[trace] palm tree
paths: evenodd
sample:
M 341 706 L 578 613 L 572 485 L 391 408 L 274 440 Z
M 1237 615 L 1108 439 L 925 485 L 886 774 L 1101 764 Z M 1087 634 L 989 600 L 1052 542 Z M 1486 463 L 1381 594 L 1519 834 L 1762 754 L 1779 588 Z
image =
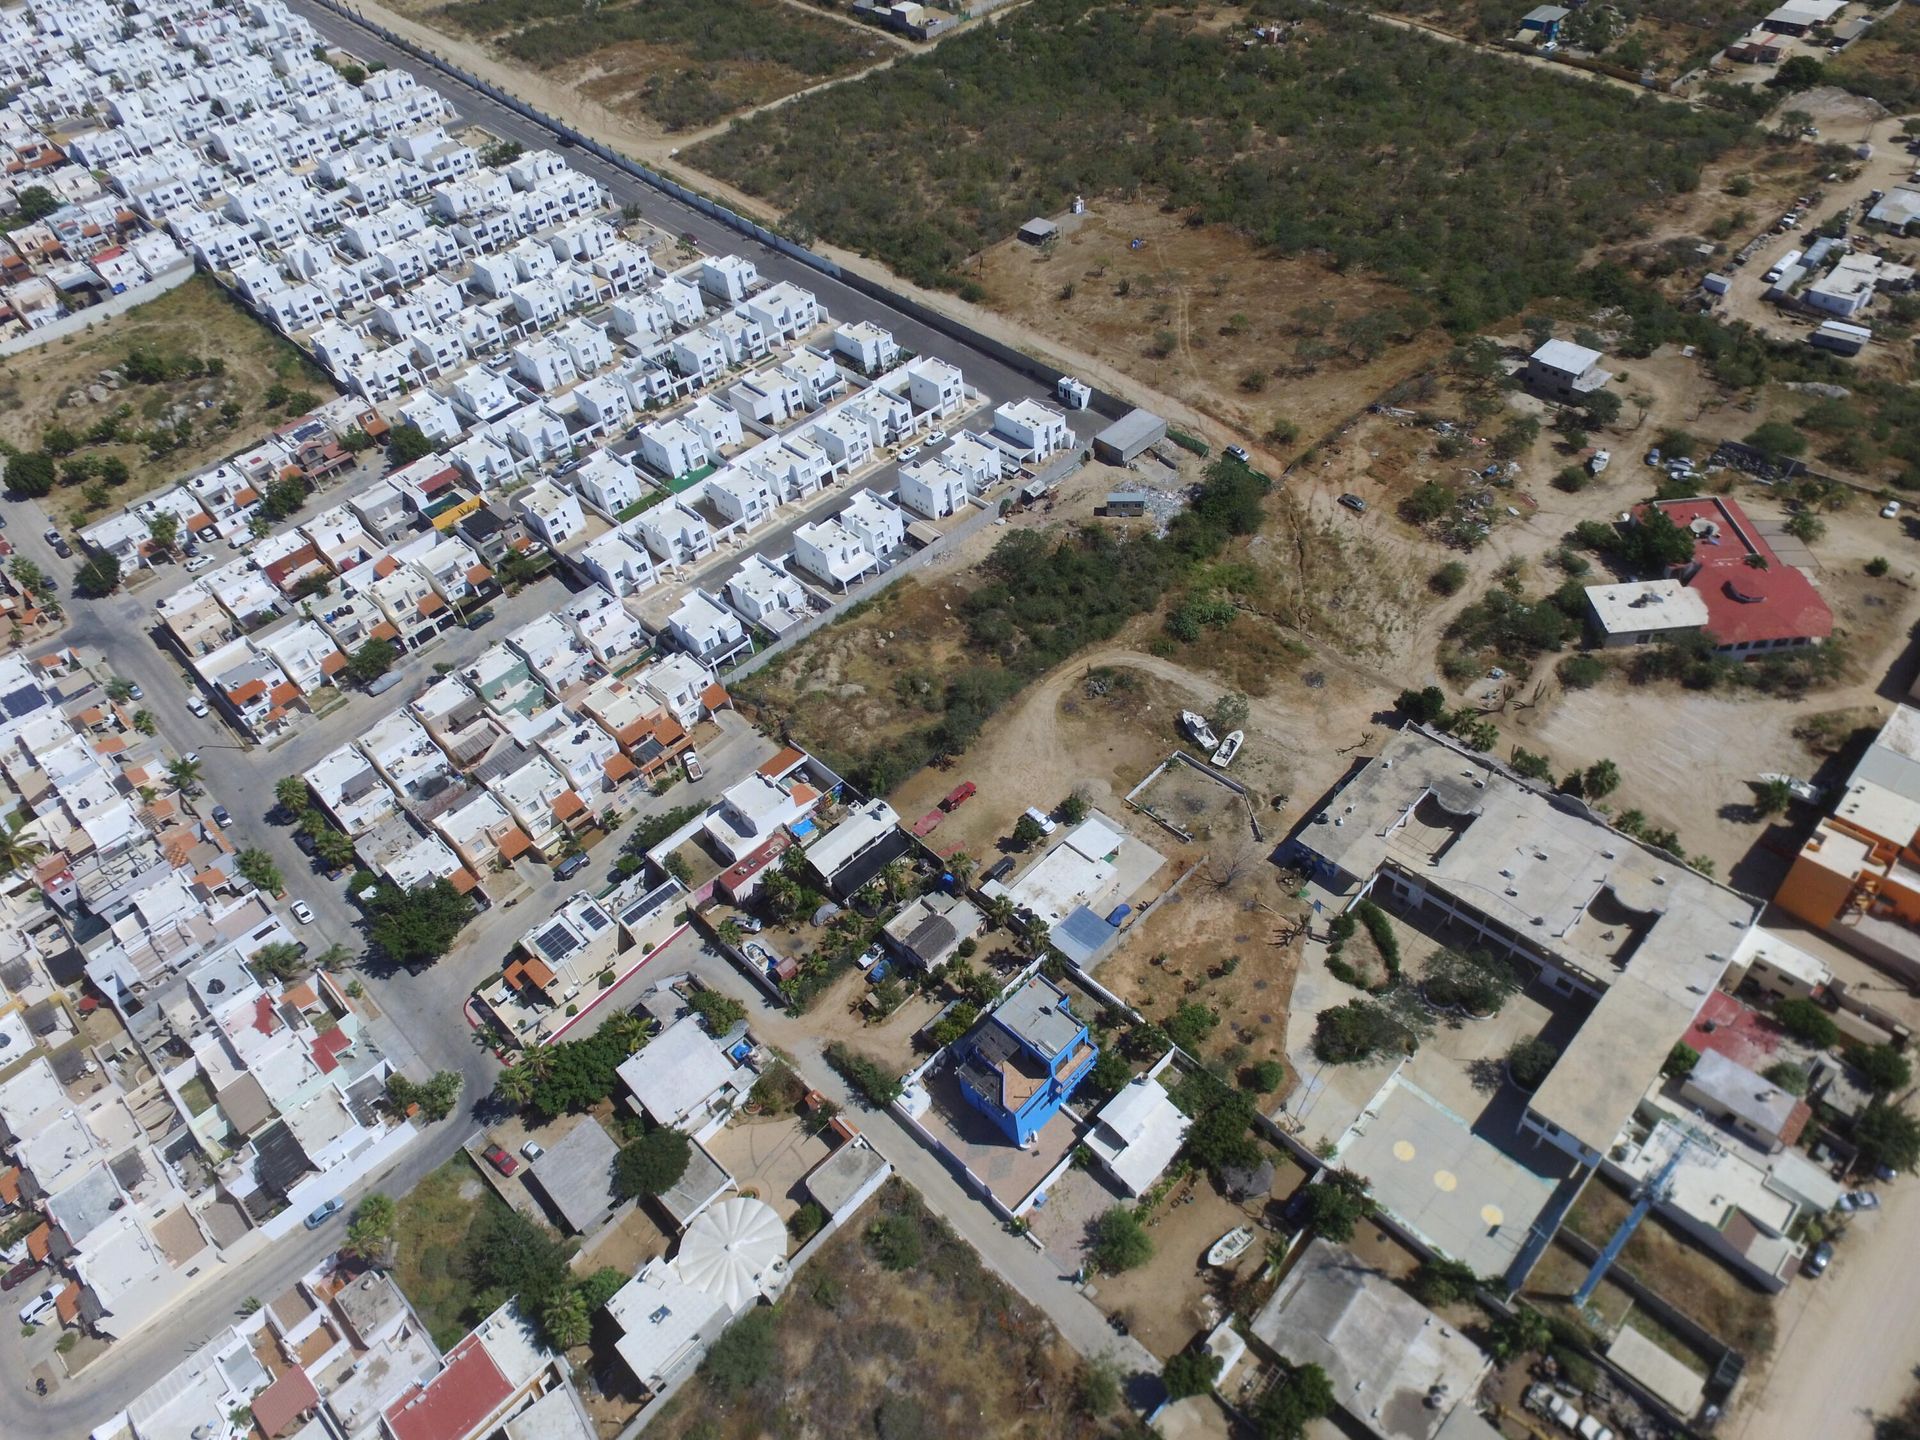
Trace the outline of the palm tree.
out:
M 550 1046 L 542 1042 L 534 1041 L 525 1046 L 522 1051 L 520 1063 L 535 1081 L 543 1081 L 551 1077 L 559 1059 Z
M 277 803 L 290 816 L 299 817 L 305 814 L 310 807 L 310 793 L 304 780 L 298 776 L 288 775 L 275 781 L 274 792 Z
M 10 874 L 19 869 L 37 864 L 47 854 L 47 847 L 39 841 L 22 838 L 19 834 L 0 827 L 0 870 Z
M 629 1011 L 621 1011 L 609 1018 L 601 1029 L 629 1055 L 638 1052 L 645 1044 L 649 1036 L 649 1027 L 645 1020 Z
M 344 967 L 350 958 L 350 953 L 345 945 L 335 941 L 314 959 L 313 963 L 316 968 L 329 972 L 334 972 Z
M 203 763 L 195 759 L 180 758 L 173 761 L 167 766 L 167 775 L 170 782 L 181 794 L 190 798 L 198 793 Z
M 517 1108 L 528 1104 L 538 1088 L 538 1079 L 524 1061 L 503 1068 L 496 1078 L 495 1093 L 501 1100 Z
M 883 867 L 880 876 L 881 885 L 889 902 L 898 901 L 904 892 L 908 883 L 909 869 L 903 860 L 894 860 Z
M 951 856 L 947 858 L 946 867 L 960 885 L 964 886 L 977 868 L 978 862 L 971 855 L 964 851 L 957 851 Z
M 1015 903 L 1009 895 L 1002 894 L 990 898 L 986 905 L 986 912 L 991 922 L 997 929 L 1012 929 L 1017 912 Z
M 736 948 L 742 943 L 745 933 L 739 921 L 729 917 L 716 927 L 716 933 L 723 943 Z

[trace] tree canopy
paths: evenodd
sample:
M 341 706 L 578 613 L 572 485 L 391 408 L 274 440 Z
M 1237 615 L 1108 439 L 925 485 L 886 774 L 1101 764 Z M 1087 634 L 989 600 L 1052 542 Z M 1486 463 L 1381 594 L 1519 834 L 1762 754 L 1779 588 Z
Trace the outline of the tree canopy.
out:
M 648 1132 L 619 1151 L 615 1165 L 616 1186 L 621 1194 L 628 1197 L 657 1196 L 670 1189 L 683 1176 L 691 1158 L 691 1146 L 686 1136 L 671 1127 L 660 1127 Z
M 443 879 L 405 891 L 383 877 L 361 901 L 370 918 L 368 933 L 372 945 L 390 962 L 414 968 L 439 960 L 451 947 L 459 933 L 474 913 L 474 903 Z

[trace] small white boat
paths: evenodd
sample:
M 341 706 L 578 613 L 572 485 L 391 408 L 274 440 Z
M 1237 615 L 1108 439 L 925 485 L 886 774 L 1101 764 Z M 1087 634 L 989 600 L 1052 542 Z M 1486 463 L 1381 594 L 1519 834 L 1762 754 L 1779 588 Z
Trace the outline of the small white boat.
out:
M 1217 749 L 1221 742 L 1213 733 L 1205 717 L 1195 712 L 1183 710 L 1180 715 L 1181 724 L 1193 741 L 1203 749 L 1210 751 Z
M 1255 1239 L 1255 1232 L 1251 1227 L 1241 1226 L 1229 1232 L 1218 1240 L 1209 1251 L 1206 1258 L 1209 1265 L 1218 1268 L 1228 1267 L 1249 1249 Z
M 1215 750 L 1211 758 L 1211 765 L 1224 769 L 1232 763 L 1244 741 L 1244 732 L 1236 730 L 1229 733 L 1222 744 Z

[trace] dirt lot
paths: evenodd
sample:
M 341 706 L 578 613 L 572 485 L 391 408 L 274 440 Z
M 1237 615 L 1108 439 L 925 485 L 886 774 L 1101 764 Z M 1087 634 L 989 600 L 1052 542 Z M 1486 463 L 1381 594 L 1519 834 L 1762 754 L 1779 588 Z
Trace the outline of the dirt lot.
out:
M 42 447 L 48 428 L 59 425 L 84 440 L 90 429 L 118 418 L 115 440 L 83 444 L 62 461 L 119 459 L 130 471 L 128 482 L 109 489 L 104 505 L 92 506 L 85 497 L 86 478 L 63 484 L 43 503 L 66 523 L 80 523 L 163 486 L 235 450 L 286 413 L 265 408 L 264 397 L 270 385 L 311 392 L 312 404 L 332 397 L 331 384 L 304 364 L 300 354 L 223 293 L 213 281 L 199 274 L 177 288 L 94 329 L 0 362 L 0 437 L 26 451 Z M 220 375 L 179 376 L 151 384 L 100 385 L 101 372 L 121 366 L 135 347 L 172 359 L 218 359 L 225 367 Z M 178 421 L 186 426 L 187 442 L 161 452 L 135 436 Z M 221 407 L 231 403 L 239 408 L 230 422 Z
M 1650 1217 L 1635 1233 L 1623 1252 L 1620 1264 L 1701 1325 L 1755 1358 L 1771 1350 L 1775 1333 L 1773 1298 L 1741 1281 L 1715 1259 L 1687 1242 L 1656 1217 Z M 1598 1179 L 1588 1184 L 1567 1220 L 1570 1228 L 1595 1244 L 1605 1244 L 1629 1211 L 1629 1203 L 1617 1192 Z
M 1267 441 L 1266 451 L 1284 458 L 1445 352 L 1451 342 L 1417 315 L 1406 323 L 1413 297 L 1398 287 L 1351 272 L 1337 273 L 1314 259 L 1270 256 L 1229 226 L 1188 224 L 1182 216 L 1144 203 L 1102 199 L 1082 216 L 1062 215 L 1060 239 L 1042 250 L 1014 238 L 992 246 L 980 257 L 977 278 L 988 289 L 988 304 L 1064 344 L 1109 357 L 1141 381 L 1185 401 L 1243 435 L 1263 438 L 1279 420 L 1299 427 L 1299 442 Z
M 651 1422 L 650 1433 L 667 1437 L 739 1440 L 771 1434 L 794 1437 L 839 1436 L 870 1430 L 893 1436 L 1089 1437 L 1112 1433 L 1107 1423 L 1084 1416 L 1077 1405 L 1077 1359 L 1043 1317 L 986 1271 L 973 1251 L 924 1210 L 918 1196 L 896 1179 L 797 1275 L 789 1294 L 775 1310 L 747 1315 L 736 1325 L 771 1331 L 766 1345 L 747 1350 L 730 1335 L 731 1364 L 708 1364 Z M 871 1254 L 862 1236 L 874 1222 L 887 1215 L 900 1215 L 920 1236 L 922 1256 L 905 1270 L 887 1270 Z

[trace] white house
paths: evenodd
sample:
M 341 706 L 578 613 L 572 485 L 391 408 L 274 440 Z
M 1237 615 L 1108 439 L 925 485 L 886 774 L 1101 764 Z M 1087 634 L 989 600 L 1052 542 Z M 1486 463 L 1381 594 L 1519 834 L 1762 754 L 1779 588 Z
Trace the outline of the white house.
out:
M 739 617 L 702 590 L 694 590 L 667 619 L 667 630 L 684 649 L 710 666 L 719 665 L 750 643 L 744 625 Z
M 702 261 L 699 278 L 702 289 L 728 303 L 738 303 L 746 298 L 750 290 L 760 282 L 756 266 L 736 254 L 707 258 Z
M 733 608 L 764 629 L 776 635 L 782 634 L 809 617 L 810 611 L 806 590 L 791 575 L 762 556 L 755 554 L 726 583 L 726 598 Z
M 964 406 L 966 391 L 961 371 L 949 362 L 935 357 L 922 356 L 909 364 L 906 370 L 908 399 L 917 410 L 943 417 L 953 414 Z
M 944 455 L 914 461 L 899 470 L 898 496 L 902 505 L 929 519 L 940 519 L 955 513 L 967 503 L 970 495 L 968 477 L 963 471 L 946 463 Z
M 769 480 L 757 470 L 743 463 L 726 467 L 708 479 L 705 485 L 707 499 L 719 514 L 747 530 L 756 528 L 770 518 L 779 503 Z
M 543 479 L 516 496 L 516 505 L 530 529 L 540 536 L 552 549 L 559 550 L 585 529 L 585 518 L 579 503 L 574 495 Z
M 860 537 L 851 532 L 835 518 L 800 526 L 793 533 L 793 559 L 802 569 L 836 589 L 842 590 L 879 565 L 879 559 Z
M 835 351 L 849 358 L 855 366 L 871 377 L 897 365 L 900 352 L 898 344 L 889 331 L 869 321 L 859 321 L 838 326 L 833 332 L 832 341 Z
M 670 564 L 686 564 L 712 553 L 714 546 L 711 530 L 704 518 L 681 502 L 676 500 L 654 506 L 636 518 L 638 532 L 651 552 Z
M 1038 460 L 1069 447 L 1071 435 L 1064 415 L 1030 397 L 998 406 L 993 413 L 993 429 L 1031 460 Z
M 861 490 L 853 494 L 837 518 L 840 524 L 863 541 L 874 556 L 883 557 L 904 544 L 907 518 L 900 508 L 870 490 Z
M 632 466 L 610 451 L 596 450 L 571 477 L 576 494 L 587 504 L 610 520 L 652 492 Z

